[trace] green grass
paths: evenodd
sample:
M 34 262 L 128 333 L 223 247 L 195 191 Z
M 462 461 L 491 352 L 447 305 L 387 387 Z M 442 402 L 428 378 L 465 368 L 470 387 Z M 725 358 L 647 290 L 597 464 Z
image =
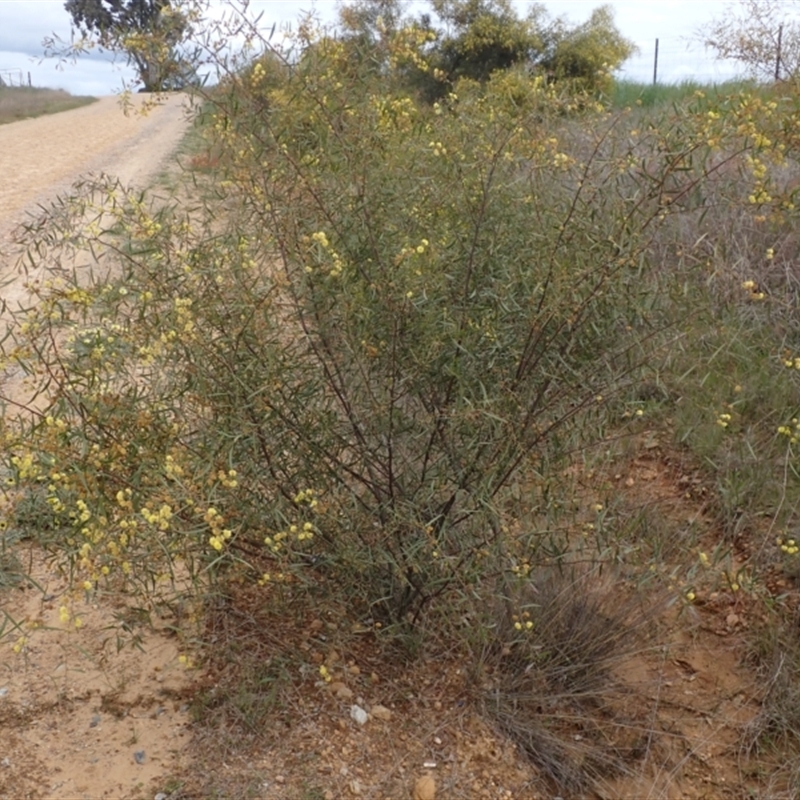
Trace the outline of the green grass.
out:
M 5 87 L 0 87 L 0 124 L 6 124 L 25 119 L 69 110 L 95 102 L 96 98 L 89 96 L 74 96 L 63 90 L 27 87 Z
M 620 80 L 615 82 L 610 97 L 613 108 L 621 108 L 639 106 L 649 108 L 682 102 L 700 92 L 712 97 L 723 97 L 747 89 L 753 89 L 757 85 L 750 81 L 737 80 L 714 84 L 705 84 L 692 81 L 685 81 L 675 84 L 657 84 L 643 83 L 627 80 Z

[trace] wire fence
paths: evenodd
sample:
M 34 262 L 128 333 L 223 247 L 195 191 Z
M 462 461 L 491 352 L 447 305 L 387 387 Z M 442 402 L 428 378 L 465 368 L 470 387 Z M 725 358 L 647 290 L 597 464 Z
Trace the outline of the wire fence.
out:
M 4 87 L 25 86 L 31 86 L 31 75 L 29 71 L 26 76 L 23 71 L 19 69 L 0 69 L 0 88 Z
M 740 63 L 733 61 L 716 59 L 713 50 L 687 38 L 677 37 L 661 37 L 646 41 L 637 42 L 638 52 L 624 63 L 617 73 L 619 78 L 645 83 L 674 84 L 686 81 L 694 81 L 700 83 L 719 83 L 745 77 L 745 71 Z

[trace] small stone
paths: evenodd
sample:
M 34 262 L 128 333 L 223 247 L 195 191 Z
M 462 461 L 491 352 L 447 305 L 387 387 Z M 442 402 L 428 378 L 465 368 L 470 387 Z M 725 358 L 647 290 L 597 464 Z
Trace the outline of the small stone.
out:
M 348 670 L 350 674 L 356 676 L 360 675 L 361 670 L 360 669 L 357 665 L 353 664 L 353 665 L 349 666 Z
M 101 720 L 102 719 L 100 714 L 96 714 L 92 716 L 89 726 L 93 728 L 98 726 L 100 724 Z
M 365 725 L 369 718 L 369 716 L 364 709 L 357 705 L 353 705 L 350 710 L 350 715 L 353 720 L 358 724 L 362 726 Z
M 141 765 L 145 763 L 146 755 L 144 750 L 134 752 L 134 759 L 137 764 Z
M 733 627 L 739 623 L 740 619 L 738 615 L 734 613 L 729 613 L 726 618 L 726 623 L 728 627 Z
M 275 782 L 278 784 L 282 784 L 285 783 L 285 777 L 282 775 L 277 775 L 275 778 Z
M 381 704 L 372 706 L 370 713 L 373 718 L 388 722 L 392 719 L 392 711 Z
M 413 800 L 435 800 L 436 788 L 435 782 L 432 776 L 429 775 L 425 775 L 417 779 L 414 787 Z
M 0 697 L 5 697 L 8 693 L 8 687 L 4 687 L 0 688 Z
M 329 684 L 329 689 L 334 695 L 340 699 L 347 700 L 352 699 L 354 694 L 353 691 L 342 682 L 338 681 L 335 681 Z
M 360 782 L 357 780 L 352 780 L 349 784 L 349 789 L 352 795 L 356 796 L 360 796 L 362 793 L 362 788 Z
M 167 794 L 163 792 L 159 792 L 154 796 L 154 800 L 168 800 L 168 796 Z

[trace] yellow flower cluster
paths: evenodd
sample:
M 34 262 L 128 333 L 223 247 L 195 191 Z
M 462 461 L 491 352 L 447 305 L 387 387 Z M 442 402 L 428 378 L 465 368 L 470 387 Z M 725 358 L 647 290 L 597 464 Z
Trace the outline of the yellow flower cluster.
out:
M 314 489 L 308 488 L 310 489 L 301 490 L 294 496 L 293 501 L 296 505 L 300 506 L 305 505 L 313 509 L 317 507 L 318 501 L 316 497 L 316 493 Z
M 184 470 L 175 460 L 174 456 L 168 454 L 165 459 L 165 473 L 168 478 L 175 479 L 182 477 L 184 474 Z
M 424 253 L 429 249 L 430 243 L 428 239 L 424 238 L 416 245 L 407 245 L 403 247 L 394 259 L 395 265 L 399 265 L 404 261 L 412 257 L 425 254 Z M 416 270 L 417 275 L 421 274 L 420 270 Z
M 129 487 L 124 490 L 119 490 L 116 495 L 116 499 L 118 504 L 122 509 L 130 511 L 134 508 L 133 507 L 131 499 L 132 495 L 132 491 Z
M 173 515 L 171 507 L 164 503 L 156 513 L 148 507 L 143 508 L 141 513 L 145 520 L 149 523 L 156 526 L 161 531 L 167 531 L 170 527 L 170 521 Z
M 785 540 L 781 537 L 777 537 L 776 542 L 782 552 L 788 555 L 797 555 L 800 551 L 800 547 L 798 547 L 797 541 L 793 538 L 789 538 Z
M 69 624 L 71 621 L 75 628 L 80 628 L 83 624 L 81 617 L 73 617 L 69 609 L 66 605 L 61 605 L 59 608 L 59 621 L 64 625 Z
M 69 517 L 77 524 L 87 523 L 91 518 L 92 514 L 84 500 L 78 499 L 76 502 L 76 510 L 70 512 Z
M 45 418 L 45 424 L 49 427 L 55 427 L 60 431 L 64 431 L 67 427 L 67 423 L 62 419 L 56 419 L 51 415 L 47 415 Z
M 574 163 L 575 159 L 563 152 L 557 152 L 553 157 L 553 166 L 559 169 L 566 169 Z
M 420 50 L 427 43 L 434 40 L 436 35 L 431 31 L 426 30 L 415 25 L 403 27 L 390 41 L 390 68 L 393 70 L 400 66 L 411 64 L 422 72 L 430 72 L 430 65 Z
M 525 611 L 520 616 L 516 615 L 513 616 L 515 630 L 522 632 L 529 632 L 533 630 L 535 624 L 529 619 L 530 615 L 529 612 Z
M 329 270 L 330 277 L 337 277 L 341 275 L 344 267 L 344 262 L 340 255 L 331 246 L 326 234 L 321 231 L 311 234 L 311 240 L 317 244 L 321 250 L 325 252 L 332 262 L 332 265 Z M 306 272 L 313 272 L 313 267 L 306 265 Z
M 762 300 L 766 297 L 764 291 L 759 291 L 756 282 L 752 280 L 746 280 L 741 284 L 742 288 L 750 293 L 750 299 L 755 300 Z
M 269 583 L 278 583 L 288 581 L 288 576 L 282 572 L 276 573 L 264 573 L 258 581 L 258 586 L 265 586 Z
M 224 518 L 217 509 L 209 506 L 204 515 L 204 521 L 208 524 L 211 529 L 211 535 L 208 540 L 209 545 L 218 552 L 222 551 L 227 541 L 231 539 L 232 535 L 232 531 L 224 526 Z
M 258 62 L 253 69 L 250 80 L 254 88 L 265 78 L 265 72 L 263 64 L 260 62 Z
M 511 572 L 517 576 L 522 578 L 527 577 L 530 573 L 532 568 L 530 563 L 525 558 L 518 564 L 514 564 L 511 568 Z
M 16 469 L 20 480 L 38 480 L 41 476 L 41 470 L 31 453 L 27 453 L 21 456 L 15 456 L 11 458 L 11 462 Z
M 417 115 L 417 108 L 414 102 L 410 97 L 390 98 L 375 96 L 372 101 L 378 115 L 377 126 L 379 130 L 388 130 L 393 129 L 405 131 L 411 130 Z
M 220 469 L 217 473 L 217 479 L 220 483 L 220 484 L 226 488 L 235 488 L 238 486 L 237 473 L 236 469 L 231 469 L 226 472 Z
M 779 426 L 777 430 L 778 433 L 788 438 L 791 444 L 795 444 L 800 438 L 800 420 L 794 417 L 791 421 L 791 425 L 783 426 Z
M 288 529 L 280 531 L 272 536 L 266 536 L 263 543 L 274 553 L 280 552 L 285 546 L 287 540 L 294 539 L 299 543 L 310 540 L 314 537 L 315 530 L 312 523 L 307 522 L 300 526 L 293 524 L 288 527 Z
M 118 352 L 121 344 L 120 336 L 124 331 L 121 325 L 114 323 L 107 323 L 103 326 L 96 326 L 85 328 L 75 334 L 70 335 L 67 340 L 75 357 L 89 357 L 92 361 L 99 362 L 103 360 L 105 356 Z
M 195 325 L 194 316 L 192 310 L 192 298 L 175 298 L 174 304 L 175 308 L 177 325 L 179 332 L 190 338 L 194 336 Z

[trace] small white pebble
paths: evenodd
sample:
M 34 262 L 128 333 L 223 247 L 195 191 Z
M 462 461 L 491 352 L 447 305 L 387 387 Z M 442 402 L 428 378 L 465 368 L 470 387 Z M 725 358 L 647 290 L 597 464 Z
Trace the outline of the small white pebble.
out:
M 357 705 L 353 705 L 351 708 L 350 713 L 351 718 L 358 724 L 364 726 L 368 720 L 369 716 L 364 709 Z

